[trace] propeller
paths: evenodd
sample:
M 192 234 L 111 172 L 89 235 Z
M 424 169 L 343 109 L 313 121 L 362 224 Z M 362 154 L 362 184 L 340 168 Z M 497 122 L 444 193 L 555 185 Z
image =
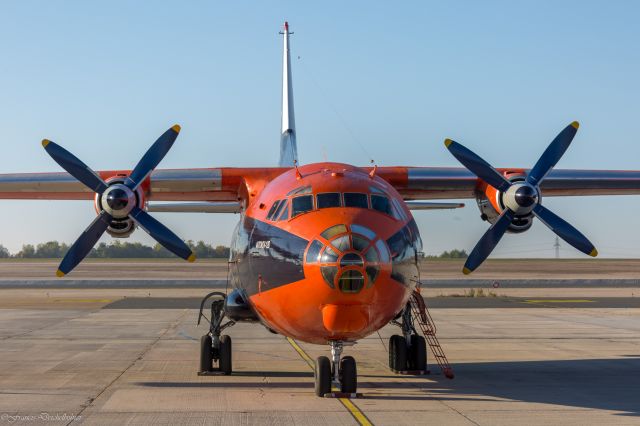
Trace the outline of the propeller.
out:
M 46 139 L 41 142 L 47 152 L 61 167 L 100 197 L 101 212 L 70 248 L 61 262 L 56 275 L 61 277 L 67 274 L 77 266 L 89 253 L 93 247 L 107 229 L 113 219 L 121 219 L 130 218 L 152 237 L 167 249 L 182 258 L 192 263 L 195 259 L 195 254 L 179 237 L 137 205 L 136 191 L 140 185 L 150 174 L 165 156 L 175 141 L 181 129 L 179 125 L 174 125 L 159 137 L 147 151 L 126 179 L 122 182 L 107 183 L 94 171 L 71 153 L 57 144 Z
M 593 257 L 597 256 L 598 253 L 594 246 L 582 233 L 541 204 L 541 193 L 540 186 L 545 178 L 565 153 L 576 134 L 579 126 L 578 122 L 574 121 L 563 129 L 549 145 L 532 169 L 528 172 L 525 181 L 511 182 L 488 163 L 472 151 L 458 143 L 449 139 L 445 139 L 445 146 L 463 165 L 481 179 L 501 193 L 505 208 L 497 220 L 486 232 L 474 248 L 465 263 L 463 270 L 465 274 L 471 273 L 486 259 L 496 246 L 513 221 L 520 217 L 533 215 L 539 219 L 550 229 L 565 241 L 580 251 Z

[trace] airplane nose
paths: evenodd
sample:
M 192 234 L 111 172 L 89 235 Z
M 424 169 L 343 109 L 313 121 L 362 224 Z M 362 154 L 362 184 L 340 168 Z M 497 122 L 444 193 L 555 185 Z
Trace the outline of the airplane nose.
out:
M 323 324 L 326 329 L 333 333 L 353 333 L 358 332 L 365 328 L 369 322 L 368 313 L 364 305 L 345 305 L 327 304 L 322 309 L 322 314 Z
M 367 227 L 355 224 L 338 224 L 325 229 L 318 237 L 311 242 L 307 251 L 305 262 L 308 268 L 318 267 L 321 275 L 326 284 L 332 288 L 348 294 L 355 294 L 372 287 L 380 275 L 381 269 L 390 268 L 390 256 L 386 243 L 373 231 Z M 335 310 L 328 310 L 327 318 L 336 318 Z M 359 316 L 359 314 L 351 313 L 348 317 Z M 332 325 L 336 320 L 328 320 Z

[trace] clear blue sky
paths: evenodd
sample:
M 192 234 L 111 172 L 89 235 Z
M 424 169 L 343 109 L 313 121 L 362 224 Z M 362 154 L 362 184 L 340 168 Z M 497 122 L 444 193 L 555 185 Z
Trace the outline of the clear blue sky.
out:
M 295 2 L 145 2 L 27 1 L 3 3 L 0 107 L 2 172 L 60 171 L 39 144 L 46 137 L 60 143 L 96 169 L 131 168 L 157 136 L 175 122 L 183 126 L 182 134 L 160 167 L 268 166 L 277 164 L 280 113 L 281 37 L 277 34 L 285 18 L 291 23 L 294 86 L 299 155 L 302 163 L 330 160 L 366 165 L 370 154 L 380 165 L 459 166 L 441 144 L 446 136 L 460 141 L 497 166 L 532 166 L 554 135 L 575 118 L 582 124 L 576 140 L 558 167 L 640 169 L 640 140 L 636 124 L 640 115 L 640 24 L 640 3 L 632 1 L 494 2 Z M 603 256 L 640 255 L 639 197 L 547 198 L 544 203 L 588 235 Z M 2 201 L 0 242 L 14 252 L 23 244 L 55 239 L 72 243 L 93 218 L 92 202 Z M 472 199 L 462 211 L 418 212 L 416 216 L 429 254 L 456 247 L 471 249 L 486 228 Z M 228 244 L 237 215 L 155 215 L 184 238 Z M 538 222 L 528 234 L 506 237 L 493 255 L 552 256 L 553 235 Z M 141 230 L 132 240 L 152 242 Z M 563 255 L 580 256 L 563 243 Z

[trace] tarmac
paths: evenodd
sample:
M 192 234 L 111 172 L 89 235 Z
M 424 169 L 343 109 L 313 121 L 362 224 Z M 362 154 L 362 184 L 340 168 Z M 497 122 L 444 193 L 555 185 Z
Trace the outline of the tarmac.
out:
M 529 425 L 640 424 L 640 304 L 627 293 L 640 294 L 638 287 L 616 287 L 613 280 L 608 288 L 541 288 L 487 289 L 485 296 L 464 297 L 463 288 L 444 287 L 436 290 L 450 295 L 426 297 L 438 329 L 438 337 L 457 375 L 452 381 L 444 377 L 430 358 L 430 374 L 422 376 L 397 375 L 388 370 L 388 338 L 399 330 L 392 325 L 344 350 L 358 361 L 360 399 L 317 398 L 313 391 L 313 373 L 308 361 L 329 353 L 327 347 L 291 341 L 256 324 L 238 324 L 227 330 L 233 341 L 233 376 L 197 376 L 200 336 L 207 331 L 205 326 L 196 327 L 198 299 L 207 292 L 201 288 L 175 287 L 42 288 L 9 286 L 0 290 L 0 424 L 232 424 L 393 425 L 414 424 L 493 425 Z M 565 296 L 547 296 L 555 290 Z

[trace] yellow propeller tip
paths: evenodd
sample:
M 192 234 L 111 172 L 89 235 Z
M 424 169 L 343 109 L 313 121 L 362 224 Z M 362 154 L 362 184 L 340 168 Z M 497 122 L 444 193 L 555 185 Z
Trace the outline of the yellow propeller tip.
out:
M 187 259 L 188 262 L 193 263 L 196 259 L 196 257 L 194 253 L 191 253 L 191 254 Z
M 65 273 L 58 269 L 56 272 L 56 276 L 60 278 L 65 276 Z
M 472 272 L 469 268 L 465 267 L 463 268 L 463 272 L 465 275 L 469 275 Z
M 42 142 L 42 146 L 46 148 L 47 146 L 51 141 L 50 141 L 47 139 L 43 139 Z
M 598 256 L 598 252 L 597 249 L 594 248 L 589 254 L 589 256 L 594 257 Z
M 177 133 L 179 133 L 181 130 L 181 126 L 177 124 L 173 126 L 172 125 L 172 129 Z
M 575 128 L 576 129 L 580 128 L 579 127 L 579 123 L 577 121 L 573 121 L 571 124 L 571 126 Z
M 450 139 L 445 139 L 444 143 L 447 148 L 454 142 Z

